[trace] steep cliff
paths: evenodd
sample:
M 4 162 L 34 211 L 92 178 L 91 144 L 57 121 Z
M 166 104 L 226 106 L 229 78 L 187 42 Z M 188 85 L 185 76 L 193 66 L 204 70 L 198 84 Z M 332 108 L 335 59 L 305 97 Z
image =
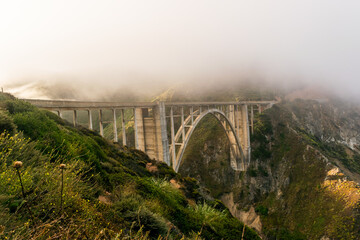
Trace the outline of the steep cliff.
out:
M 245 173 L 236 173 L 228 165 L 228 149 L 226 137 L 219 126 L 215 124 L 209 127 L 205 125 L 196 132 L 192 140 L 193 146 L 187 150 L 186 159 L 181 167 L 180 172 L 197 178 L 214 194 L 220 197 L 234 215 L 261 232 L 264 238 L 271 239 L 360 239 L 360 219 L 359 212 L 360 194 L 358 185 L 360 169 L 359 140 L 359 112 L 356 107 L 333 101 L 324 103 L 298 100 L 291 102 L 286 102 L 279 104 L 257 116 L 255 126 L 255 133 L 251 136 L 252 142 L 252 159 L 251 164 Z M 215 129 L 207 132 L 202 128 Z M 201 164 L 190 164 L 194 161 L 201 162 Z M 195 151 L 200 148 L 200 153 Z

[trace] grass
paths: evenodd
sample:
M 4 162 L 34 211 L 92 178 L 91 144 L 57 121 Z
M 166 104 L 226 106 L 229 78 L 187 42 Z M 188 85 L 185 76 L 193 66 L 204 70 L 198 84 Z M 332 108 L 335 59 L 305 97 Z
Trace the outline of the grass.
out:
M 6 109 L 1 111 L 0 122 L 6 122 L 0 135 L 0 238 L 19 239 L 42 239 L 53 238 L 70 239 L 93 238 L 110 239 L 193 239 L 235 239 L 231 233 L 242 231 L 243 224 L 226 212 L 226 218 L 217 207 L 216 201 L 199 202 L 205 198 L 200 192 L 196 192 L 198 188 L 197 183 L 187 178 L 183 178 L 164 164 L 152 161 L 142 152 L 108 142 L 96 133 L 80 127 L 74 128 L 50 112 L 40 110 L 14 98 L 0 94 L 0 104 Z M 21 176 L 26 198 L 22 195 L 18 177 L 12 165 L 14 161 L 22 161 Z M 252 229 L 246 228 L 245 239 L 260 239 Z M 211 219 L 198 216 L 200 209 L 205 207 L 208 212 L 213 212 Z M 149 162 L 158 167 L 157 173 L 150 173 L 145 167 Z M 168 180 L 174 179 L 182 185 L 180 189 L 175 188 Z M 27 203 L 34 216 L 35 221 L 25 209 Z M 66 169 L 59 168 L 60 164 L 66 164 Z M 187 197 L 197 198 L 192 200 Z

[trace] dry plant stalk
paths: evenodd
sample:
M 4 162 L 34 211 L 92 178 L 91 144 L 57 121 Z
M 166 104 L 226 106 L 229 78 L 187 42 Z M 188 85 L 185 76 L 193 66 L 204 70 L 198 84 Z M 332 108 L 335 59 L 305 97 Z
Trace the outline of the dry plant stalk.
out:
M 13 164 L 13 166 L 16 170 L 18 175 L 21 187 L 23 199 L 24 199 L 26 207 L 28 211 L 34 225 L 35 225 L 35 220 L 31 210 L 26 200 L 26 196 L 25 192 L 24 187 L 21 176 L 20 169 L 23 165 L 24 164 L 20 161 L 15 161 Z
M 245 223 L 243 223 L 243 229 L 242 236 L 241 240 L 244 240 L 245 227 Z
M 59 168 L 61 169 L 61 190 L 60 205 L 60 214 L 64 213 L 63 212 L 63 195 L 64 179 L 64 169 L 66 169 L 66 165 L 64 164 L 60 164 Z

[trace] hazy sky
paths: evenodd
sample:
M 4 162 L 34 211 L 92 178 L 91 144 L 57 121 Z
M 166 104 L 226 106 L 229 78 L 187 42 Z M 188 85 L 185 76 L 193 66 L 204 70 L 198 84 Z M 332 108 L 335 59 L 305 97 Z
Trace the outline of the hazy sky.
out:
M 69 83 L 86 83 L 99 91 L 113 85 L 120 86 L 141 83 L 144 88 L 154 83 L 177 83 L 212 80 L 236 80 L 252 75 L 280 84 L 301 81 L 326 85 L 356 95 L 360 90 L 360 0 L 227 0 L 223 1 L 217 0 L 130 0 L 126 1 L 116 0 L 93 1 L 87 0 L 26 0 L 22 1 L 5 0 L 0 2 L 0 84 L 5 87 L 18 83 L 45 81 L 52 83 L 58 81 Z

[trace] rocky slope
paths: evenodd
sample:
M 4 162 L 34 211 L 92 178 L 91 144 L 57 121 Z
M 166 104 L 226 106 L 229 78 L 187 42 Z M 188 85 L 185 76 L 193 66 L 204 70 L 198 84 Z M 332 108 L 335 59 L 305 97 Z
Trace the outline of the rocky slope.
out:
M 359 112 L 356 107 L 344 104 L 338 101 L 326 102 L 296 100 L 292 102 L 284 102 L 273 107 L 257 118 L 254 135 L 251 136 L 252 142 L 252 161 L 246 173 L 235 173 L 228 165 L 228 150 L 226 136 L 219 126 L 213 125 L 207 126 L 204 121 L 203 127 L 214 131 L 206 131 L 201 128 L 195 132 L 192 141 L 193 146 L 187 150 L 186 159 L 180 169 L 181 173 L 197 178 L 215 195 L 220 197 L 234 215 L 256 229 L 262 234 L 264 239 L 360 239 L 360 207 L 359 175 L 360 171 L 359 138 L 360 129 Z M 200 164 L 190 164 L 195 161 Z M 203 149 L 197 153 L 198 148 Z

